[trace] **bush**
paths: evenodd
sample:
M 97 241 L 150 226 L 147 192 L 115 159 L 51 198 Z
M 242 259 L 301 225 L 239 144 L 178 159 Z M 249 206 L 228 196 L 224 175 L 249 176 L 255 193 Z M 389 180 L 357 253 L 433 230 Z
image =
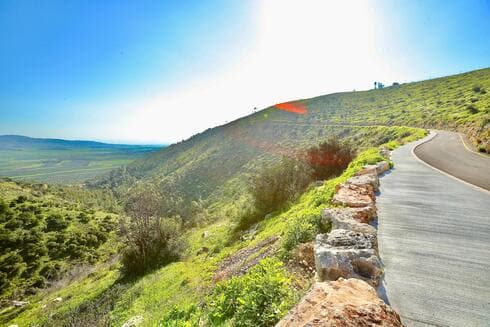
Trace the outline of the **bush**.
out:
M 277 321 L 286 313 L 293 303 L 294 297 L 291 287 L 291 281 L 286 274 L 282 266 L 282 262 L 276 259 L 269 258 L 263 260 L 246 274 L 240 277 L 234 277 L 229 280 L 217 284 L 212 295 L 208 299 L 208 317 L 211 323 L 215 325 L 220 325 L 231 320 L 234 326 L 274 326 Z
M 63 230 L 67 228 L 69 224 L 64 218 L 57 214 L 49 215 L 46 219 L 46 226 L 45 231 L 48 232 L 55 231 L 59 231 Z
M 306 151 L 306 160 L 313 170 L 314 178 L 317 180 L 326 180 L 330 178 L 341 174 L 354 158 L 356 154 L 354 149 L 350 143 L 345 142 L 343 143 L 333 138 L 331 138 L 317 146 L 311 148 Z
M 126 210 L 131 215 L 127 218 L 122 218 L 120 231 L 122 235 L 122 240 L 124 245 L 121 250 L 123 272 L 127 275 L 138 275 L 143 273 L 149 269 L 155 268 L 177 260 L 184 248 L 184 242 L 180 235 L 181 232 L 180 223 L 174 219 L 161 217 L 158 216 L 157 205 L 158 198 L 152 191 L 143 191 L 130 200 Z
M 272 167 L 268 167 L 253 176 L 250 186 L 250 190 L 254 201 L 255 212 L 253 214 L 261 216 L 279 209 L 287 202 L 295 200 L 299 194 L 303 192 L 312 181 L 312 172 L 310 167 L 303 162 L 299 160 L 287 158 L 282 158 L 279 164 Z

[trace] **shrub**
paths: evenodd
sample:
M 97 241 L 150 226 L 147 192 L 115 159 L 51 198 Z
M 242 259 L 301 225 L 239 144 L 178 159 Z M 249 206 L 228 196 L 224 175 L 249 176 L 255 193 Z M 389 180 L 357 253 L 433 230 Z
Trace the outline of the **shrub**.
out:
M 277 165 L 265 168 L 252 177 L 250 189 L 254 202 L 256 212 L 252 213 L 261 216 L 279 209 L 287 202 L 295 200 L 307 187 L 312 180 L 312 172 L 310 167 L 300 160 L 292 159 L 284 157 Z
M 287 311 L 293 303 L 294 297 L 291 287 L 291 280 L 286 274 L 279 259 L 268 258 L 263 260 L 246 274 L 240 277 L 234 277 L 229 280 L 217 284 L 212 295 L 208 299 L 208 318 L 212 324 L 219 325 L 231 320 L 234 326 L 273 326 Z
M 150 269 L 164 265 L 179 259 L 180 254 L 183 250 L 184 244 L 183 240 L 180 236 L 180 224 L 174 219 L 161 217 L 157 216 L 158 198 L 155 193 L 148 191 L 143 191 L 131 199 L 126 209 L 130 216 L 126 218 L 122 218 L 120 222 L 123 246 L 121 250 L 123 272 L 127 275 L 138 275 Z
M 46 226 L 45 230 L 46 232 L 55 231 L 60 231 L 67 228 L 69 224 L 64 218 L 57 214 L 49 215 L 46 219 Z
M 339 142 L 337 139 L 331 138 L 317 146 L 311 148 L 306 151 L 306 162 L 312 167 L 315 180 L 325 180 L 337 175 L 341 174 L 344 170 L 355 157 L 355 151 L 351 144 L 346 142 Z

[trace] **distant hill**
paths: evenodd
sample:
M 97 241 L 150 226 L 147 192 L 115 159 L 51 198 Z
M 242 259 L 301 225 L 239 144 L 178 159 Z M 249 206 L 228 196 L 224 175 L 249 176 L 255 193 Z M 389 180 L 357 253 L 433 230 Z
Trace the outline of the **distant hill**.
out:
M 377 145 L 402 137 L 408 132 L 395 126 L 407 126 L 429 128 L 442 128 L 466 132 L 482 148 L 487 147 L 490 151 L 490 112 L 490 68 L 467 73 L 424 81 L 391 86 L 381 89 L 358 92 L 337 93 L 293 102 L 306 110 L 287 110 L 288 106 L 273 106 L 222 126 L 209 129 L 184 141 L 170 146 L 133 162 L 91 182 L 92 186 L 115 189 L 123 194 L 137 187 L 143 187 L 149 183 L 156 186 L 164 193 L 183 200 L 210 199 L 210 204 L 214 201 L 238 200 L 246 187 L 248 175 L 264 163 L 273 162 L 280 156 L 319 142 L 330 136 L 351 140 L 359 147 Z
M 159 146 L 151 146 L 112 144 L 90 141 L 76 141 L 57 139 L 34 138 L 17 135 L 0 135 L 0 177 L 8 177 L 16 179 L 23 179 L 35 181 L 57 183 L 79 183 L 129 163 L 149 153 L 159 150 Z

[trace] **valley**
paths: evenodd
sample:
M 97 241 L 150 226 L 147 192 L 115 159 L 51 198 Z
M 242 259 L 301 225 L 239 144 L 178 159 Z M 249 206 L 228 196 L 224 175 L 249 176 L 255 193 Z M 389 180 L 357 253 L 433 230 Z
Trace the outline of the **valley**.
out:
M 18 180 L 35 181 L 49 183 L 79 184 L 89 179 L 99 176 L 123 165 L 129 164 L 138 158 L 161 149 L 157 146 L 147 146 L 110 144 L 87 141 L 71 141 L 51 139 L 38 139 L 21 136 L 10 135 L 0 135 L 0 177 L 8 177 Z

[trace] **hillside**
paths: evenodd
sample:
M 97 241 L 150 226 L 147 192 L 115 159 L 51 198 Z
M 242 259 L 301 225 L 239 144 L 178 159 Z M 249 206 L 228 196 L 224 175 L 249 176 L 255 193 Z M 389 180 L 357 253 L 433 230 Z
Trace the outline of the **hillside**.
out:
M 54 187 L 43 184 L 29 184 L 0 179 L 0 307 L 4 306 L 7 299 L 23 297 L 27 294 L 36 294 L 38 290 L 50 286 L 69 275 L 74 266 L 92 265 L 100 260 L 106 260 L 115 251 L 107 246 L 107 242 L 114 243 L 113 231 L 115 227 L 117 215 L 111 212 L 111 206 L 114 210 L 114 203 L 109 194 L 91 193 L 80 189 Z
M 289 155 L 298 149 L 315 144 L 329 135 L 351 140 L 359 147 L 380 145 L 391 139 L 397 139 L 403 131 L 398 130 L 392 126 L 407 126 L 427 128 L 442 128 L 466 132 L 480 149 L 490 151 L 490 68 L 463 74 L 388 87 L 384 89 L 332 94 L 296 101 L 306 109 L 306 114 L 299 114 L 271 107 L 225 125 L 208 130 L 136 161 L 92 182 L 93 186 L 115 189 L 124 194 L 137 185 L 148 184 L 157 185 L 163 194 L 171 193 L 176 202 L 200 199 L 222 199 L 224 194 L 237 201 L 248 175 L 265 162 L 273 162 L 281 155 Z
M 59 183 L 80 183 L 87 179 L 106 173 L 111 170 L 133 161 L 149 153 L 156 151 L 161 147 L 117 144 L 111 144 L 89 141 L 74 141 L 58 139 L 47 139 L 33 138 L 16 135 L 1 135 L 0 140 L 0 176 L 14 178 L 20 180 L 31 180 L 40 182 Z

